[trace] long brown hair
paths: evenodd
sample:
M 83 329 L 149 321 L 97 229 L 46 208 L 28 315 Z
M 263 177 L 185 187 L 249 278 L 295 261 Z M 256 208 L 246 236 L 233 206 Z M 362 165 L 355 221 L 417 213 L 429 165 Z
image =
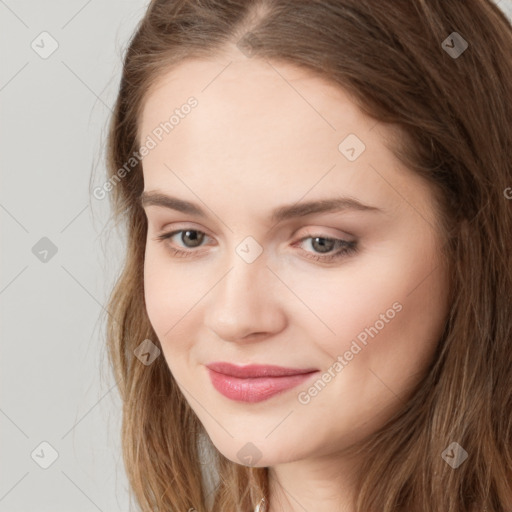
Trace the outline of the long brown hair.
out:
M 233 44 L 250 49 L 251 58 L 286 62 L 308 69 L 346 90 L 364 113 L 399 130 L 392 149 L 396 157 L 434 186 L 444 240 L 443 250 L 451 268 L 450 311 L 429 372 L 400 411 L 358 448 L 365 456 L 357 493 L 357 512 L 461 512 L 465 511 L 510 512 L 512 508 L 512 288 L 512 188 L 512 26 L 502 11 L 489 0 L 152 0 L 126 50 L 120 87 L 109 129 L 107 156 L 109 194 L 114 219 L 126 228 L 127 244 L 124 266 L 108 301 L 107 338 L 108 355 L 123 403 L 122 434 L 123 457 L 132 492 L 143 511 L 251 512 L 263 496 L 269 502 L 268 470 L 235 464 L 217 451 L 179 389 L 162 356 L 145 366 L 133 353 L 145 338 L 160 346 L 146 314 L 143 290 L 143 271 L 147 220 L 138 200 L 143 187 L 142 161 L 132 158 L 141 143 L 138 132 L 142 107 L 150 85 L 186 58 L 215 56 Z M 467 453 L 468 459 L 455 469 L 441 456 L 455 441 Z M 209 489 L 205 482 L 208 476 L 214 479 Z

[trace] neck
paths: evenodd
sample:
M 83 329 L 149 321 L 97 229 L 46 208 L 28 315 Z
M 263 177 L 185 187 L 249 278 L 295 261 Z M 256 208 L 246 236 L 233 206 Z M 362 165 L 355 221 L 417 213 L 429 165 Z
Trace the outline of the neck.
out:
M 304 512 L 304 510 L 313 510 L 317 512 L 351 512 L 355 511 L 354 502 L 354 463 L 344 459 L 330 457 L 296 461 L 279 465 L 269 468 L 269 485 L 270 503 L 260 508 L 267 512 Z

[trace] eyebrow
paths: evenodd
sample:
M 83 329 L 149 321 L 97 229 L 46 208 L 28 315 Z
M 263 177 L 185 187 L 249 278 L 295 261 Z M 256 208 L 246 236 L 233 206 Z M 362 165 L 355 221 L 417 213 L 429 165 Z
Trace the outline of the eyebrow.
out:
M 323 213 L 349 210 L 362 211 L 370 211 L 383 212 L 383 210 L 374 206 L 366 205 L 353 198 L 341 196 L 323 199 L 281 206 L 273 210 L 270 217 L 271 222 L 278 222 L 317 213 Z M 204 210 L 197 205 L 191 202 L 157 192 L 149 191 L 145 191 L 140 195 L 140 200 L 142 207 L 153 205 L 167 208 L 204 218 L 208 217 Z

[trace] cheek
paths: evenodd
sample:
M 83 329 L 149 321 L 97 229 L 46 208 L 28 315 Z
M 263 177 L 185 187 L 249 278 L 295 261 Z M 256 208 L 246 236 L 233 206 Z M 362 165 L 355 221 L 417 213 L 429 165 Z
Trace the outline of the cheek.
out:
M 200 306 L 200 300 L 212 286 L 212 282 L 200 276 L 192 266 L 171 262 L 161 249 L 157 247 L 146 247 L 144 270 L 144 294 L 147 314 L 151 324 L 162 345 L 166 359 L 170 360 L 169 355 L 170 350 L 176 355 L 190 350 L 196 337 L 193 330 L 199 327 L 195 314 Z
M 308 332 L 318 331 L 318 336 L 310 336 L 324 355 L 326 366 L 330 366 L 340 356 L 344 357 L 346 364 L 353 369 L 344 371 L 345 375 L 352 374 L 354 379 L 353 385 L 357 388 L 356 381 L 361 382 L 361 370 L 373 370 L 384 382 L 399 389 L 404 387 L 409 379 L 414 380 L 420 375 L 432 356 L 443 329 L 448 309 L 445 265 L 434 263 L 436 255 L 429 245 L 418 246 L 414 253 L 410 246 L 397 244 L 387 255 L 384 250 L 373 260 L 369 257 L 361 260 L 342 273 L 322 276 L 312 282 L 297 282 L 297 292 L 316 314 L 304 317 L 302 328 Z M 356 367 L 359 372 L 351 373 Z
M 167 302 L 171 295 L 164 292 L 169 289 L 166 280 L 166 276 L 163 272 L 163 266 L 155 254 L 155 251 L 146 247 L 144 267 L 144 294 L 147 313 L 154 330 L 160 338 L 161 331 L 164 327 L 164 320 L 169 311 Z M 173 324 L 168 324 L 168 328 Z
M 165 350 L 165 342 L 171 335 L 174 339 L 176 333 L 181 327 L 186 310 L 185 306 L 188 302 L 184 296 L 187 290 L 182 288 L 182 279 L 176 269 L 171 267 L 157 249 L 147 248 L 145 257 L 144 270 L 144 292 L 146 308 L 149 320 L 162 345 Z

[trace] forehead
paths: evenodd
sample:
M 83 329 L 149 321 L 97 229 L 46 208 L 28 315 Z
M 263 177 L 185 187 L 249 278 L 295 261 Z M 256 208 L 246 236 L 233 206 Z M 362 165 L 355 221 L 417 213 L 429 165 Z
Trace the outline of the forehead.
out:
M 240 194 L 245 199 L 264 196 L 273 204 L 297 201 L 307 193 L 309 198 L 323 197 L 334 188 L 340 193 L 354 196 L 365 202 L 386 208 L 396 206 L 397 196 L 390 184 L 400 179 L 402 188 L 421 185 L 416 176 L 401 167 L 387 146 L 389 131 L 359 110 L 344 90 L 303 69 L 288 64 L 242 58 L 227 60 L 220 59 L 186 61 L 161 76 L 148 92 L 140 121 L 140 141 L 152 136 L 157 145 L 143 159 L 145 189 L 182 190 L 189 199 L 193 199 L 192 193 Z M 355 161 L 346 157 L 346 140 L 360 152 Z M 192 109 L 180 109 L 192 96 L 198 104 Z M 173 114 L 175 119 L 172 127 L 163 128 Z M 155 131 L 160 134 L 162 140 L 156 140 Z
M 173 110 L 180 107 L 193 95 L 198 101 L 198 106 L 186 124 L 209 133 L 209 139 L 241 135 L 239 131 L 229 128 L 239 128 L 243 125 L 243 136 L 252 134 L 260 139 L 272 132 L 272 138 L 286 139 L 289 144 L 303 135 L 318 130 L 324 135 L 330 134 L 333 141 L 341 135 L 335 132 L 348 127 L 361 133 L 371 128 L 376 122 L 362 114 L 342 89 L 317 76 L 309 70 L 301 69 L 288 63 L 246 59 L 225 60 L 218 58 L 210 60 L 188 60 L 163 74 L 148 91 L 141 118 L 141 133 L 148 133 L 166 119 Z M 212 133 L 212 124 L 217 128 Z M 331 140 L 326 140 L 326 144 L 330 144 Z M 263 133 L 261 127 L 267 128 Z

